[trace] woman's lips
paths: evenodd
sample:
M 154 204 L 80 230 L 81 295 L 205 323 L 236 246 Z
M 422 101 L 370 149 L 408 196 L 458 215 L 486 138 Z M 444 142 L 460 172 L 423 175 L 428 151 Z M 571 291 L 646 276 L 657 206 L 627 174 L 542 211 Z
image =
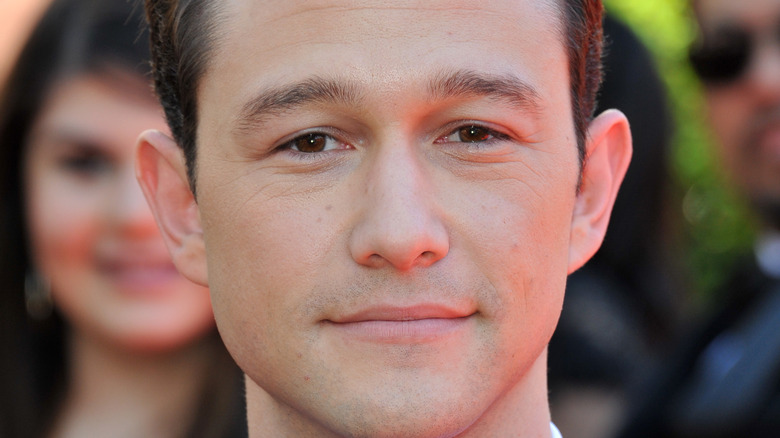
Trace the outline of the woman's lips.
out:
M 108 261 L 100 266 L 100 271 L 123 292 L 134 293 L 146 293 L 155 294 L 170 287 L 173 281 L 178 281 L 181 277 L 170 259 L 160 260 L 149 259 L 145 260 L 132 258 L 134 259 L 115 259 Z

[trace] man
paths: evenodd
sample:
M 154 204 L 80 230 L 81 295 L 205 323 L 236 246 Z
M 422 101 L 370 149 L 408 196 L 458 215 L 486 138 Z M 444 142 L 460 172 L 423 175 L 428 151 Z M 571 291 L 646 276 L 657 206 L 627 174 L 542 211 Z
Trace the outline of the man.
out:
M 600 245 L 616 193 L 630 158 L 630 136 L 626 119 L 617 111 L 589 120 L 598 81 L 601 4 L 596 1 L 523 0 L 395 2 L 391 5 L 369 0 L 180 2 L 151 0 L 145 5 L 152 25 L 155 75 L 175 140 L 157 132 L 144 132 L 138 144 L 138 175 L 179 268 L 190 280 L 210 286 L 218 327 L 231 353 L 247 375 L 248 420 L 251 436 L 493 437 L 506 436 L 549 437 L 551 433 L 546 383 L 546 347 L 558 319 L 567 274 L 582 266 Z
M 753 208 L 761 223 L 762 230 L 751 258 L 743 263 L 718 297 L 720 307 L 671 361 L 669 367 L 650 384 L 646 398 L 622 436 L 713 437 L 780 437 L 780 0 L 695 0 L 693 4 L 701 35 L 691 50 L 691 63 L 703 82 L 709 118 L 718 143 L 722 163 L 733 183 Z

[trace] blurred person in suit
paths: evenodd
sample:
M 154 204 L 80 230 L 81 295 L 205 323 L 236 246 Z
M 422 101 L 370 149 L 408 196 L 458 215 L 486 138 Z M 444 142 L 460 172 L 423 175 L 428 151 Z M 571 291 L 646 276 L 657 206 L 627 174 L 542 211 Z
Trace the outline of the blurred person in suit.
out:
M 604 24 L 605 41 L 604 80 L 599 91 L 597 112 L 607 108 L 618 108 L 630 119 L 635 153 L 619 193 L 603 245 L 584 267 L 569 276 L 561 319 L 550 344 L 549 367 L 550 395 L 553 418 L 565 437 L 601 438 L 613 434 L 623 418 L 626 398 L 646 370 L 663 355 L 678 332 L 682 309 L 683 272 L 674 264 L 673 250 L 679 218 L 671 215 L 671 181 L 668 164 L 672 129 L 665 89 L 650 53 L 631 28 L 611 14 L 606 14 Z
M 780 0 L 696 0 L 691 3 L 700 29 L 700 37 L 691 48 L 690 55 L 693 68 L 702 81 L 709 117 L 724 171 L 755 213 L 761 230 L 752 253 L 741 262 L 733 277 L 713 300 L 716 306 L 649 383 L 621 436 L 628 437 L 658 436 L 677 437 L 780 437 Z
M 208 291 L 178 275 L 135 178 L 133 156 L 136 137 L 142 129 L 152 126 L 166 129 L 162 111 L 153 94 L 148 75 L 148 40 L 142 27 L 141 9 L 123 0 L 56 0 L 39 23 L 15 65 L 0 103 L 0 259 L 0 325 L 0 388 L 0 437 L 220 437 L 245 435 L 242 377 L 217 335 Z

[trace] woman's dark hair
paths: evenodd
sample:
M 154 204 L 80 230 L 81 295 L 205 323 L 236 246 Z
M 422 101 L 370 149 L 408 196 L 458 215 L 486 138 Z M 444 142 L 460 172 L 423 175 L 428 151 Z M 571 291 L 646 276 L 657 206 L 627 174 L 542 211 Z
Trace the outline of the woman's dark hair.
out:
M 148 55 L 148 38 L 140 8 L 127 0 L 55 0 L 36 27 L 20 55 L 5 86 L 0 103 L 0 249 L 0 368 L 0 436 L 7 438 L 43 436 L 51 426 L 65 392 L 68 362 L 65 343 L 68 326 L 56 311 L 45 321 L 34 321 L 26 314 L 24 294 L 25 275 L 32 271 L 24 203 L 22 165 L 23 152 L 31 126 L 52 88 L 59 82 L 73 75 L 88 73 L 109 75 L 118 70 L 149 78 Z M 213 437 L 242 435 L 245 425 L 242 392 L 242 374 L 221 345 L 215 329 L 211 335 L 220 346 L 219 354 L 214 355 L 198 406 L 186 436 Z

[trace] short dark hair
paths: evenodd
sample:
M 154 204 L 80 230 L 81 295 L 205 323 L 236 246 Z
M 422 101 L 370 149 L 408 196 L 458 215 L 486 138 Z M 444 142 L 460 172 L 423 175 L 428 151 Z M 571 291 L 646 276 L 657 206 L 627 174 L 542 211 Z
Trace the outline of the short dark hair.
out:
M 184 152 L 190 186 L 194 194 L 196 189 L 196 133 L 198 121 L 197 89 L 215 42 L 219 12 L 217 3 L 209 0 L 145 0 L 146 11 L 151 30 L 150 38 L 155 86 L 175 140 Z M 561 3 L 566 48 L 568 52 L 572 110 L 581 166 L 584 159 L 586 130 L 594 111 L 597 93 L 601 80 L 602 24 L 603 6 L 601 0 L 554 0 Z

